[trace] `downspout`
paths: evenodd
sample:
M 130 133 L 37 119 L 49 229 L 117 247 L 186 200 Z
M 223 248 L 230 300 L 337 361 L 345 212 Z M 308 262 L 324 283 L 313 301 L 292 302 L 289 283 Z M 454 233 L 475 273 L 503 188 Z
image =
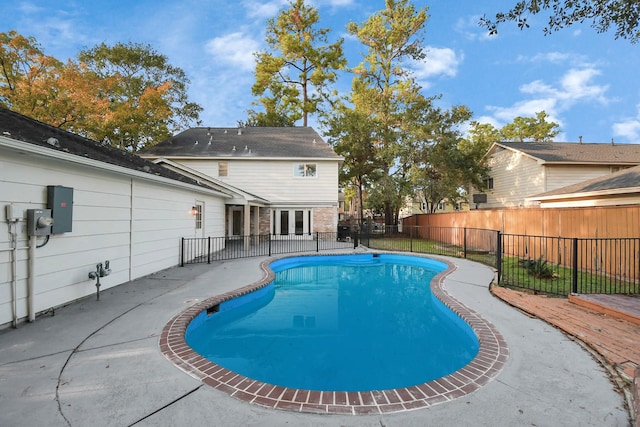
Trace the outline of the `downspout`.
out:
M 37 236 L 30 236 L 29 239 L 28 273 L 27 289 L 28 291 L 28 322 L 35 322 L 35 312 L 34 308 L 35 304 L 34 301 L 35 297 L 34 293 L 35 285 L 35 265 L 36 249 L 37 241 L 36 243 Z

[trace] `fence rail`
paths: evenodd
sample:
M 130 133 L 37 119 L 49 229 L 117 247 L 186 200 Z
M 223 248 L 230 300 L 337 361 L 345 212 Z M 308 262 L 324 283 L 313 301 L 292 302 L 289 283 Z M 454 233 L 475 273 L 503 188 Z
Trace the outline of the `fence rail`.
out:
M 573 293 L 636 294 L 640 293 L 640 238 L 570 238 L 503 234 L 502 239 L 502 249 L 500 271 L 500 284 L 549 294 L 566 295 Z
M 374 249 L 423 253 L 466 258 L 489 265 L 497 269 L 500 285 L 524 289 L 547 294 L 564 295 L 577 293 L 640 294 L 640 238 L 573 238 L 504 234 L 494 230 L 470 228 L 423 226 L 393 227 L 371 230 L 363 230 L 360 239 L 363 244 Z
M 640 294 L 640 238 L 574 238 L 505 234 L 495 230 L 472 228 L 421 226 L 363 228 L 357 232 L 317 233 L 311 235 L 293 236 L 260 235 L 235 238 L 183 238 L 181 242 L 181 265 L 247 257 L 268 256 L 279 254 L 355 248 L 359 242 L 372 249 L 421 253 L 456 257 L 470 259 L 496 268 L 500 285 L 562 296 L 575 293 Z
M 316 252 L 329 250 L 354 248 L 358 244 L 354 236 L 328 232 L 317 232 L 310 235 L 292 235 L 288 236 L 274 235 L 264 235 L 242 236 L 230 238 L 226 237 L 181 238 L 180 265 L 199 263 L 210 263 L 214 261 L 292 253 L 303 252 Z

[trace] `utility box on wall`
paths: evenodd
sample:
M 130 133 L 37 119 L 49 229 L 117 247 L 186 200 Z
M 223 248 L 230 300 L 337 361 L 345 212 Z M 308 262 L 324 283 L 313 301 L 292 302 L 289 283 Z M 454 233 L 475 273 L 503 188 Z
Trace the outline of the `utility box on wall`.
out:
M 51 233 L 56 234 L 68 232 L 72 232 L 73 196 L 73 188 L 58 186 L 47 186 L 47 208 L 52 210 L 53 223 Z
M 27 209 L 27 235 L 36 237 L 47 236 L 51 234 L 53 220 L 51 216 L 51 209 Z

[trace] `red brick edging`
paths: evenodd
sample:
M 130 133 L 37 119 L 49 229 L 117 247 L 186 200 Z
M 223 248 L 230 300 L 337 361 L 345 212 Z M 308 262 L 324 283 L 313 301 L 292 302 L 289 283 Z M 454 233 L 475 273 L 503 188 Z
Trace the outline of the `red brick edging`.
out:
M 426 407 L 458 398 L 471 393 L 491 381 L 504 366 L 509 354 L 508 348 L 502 336 L 491 323 L 450 296 L 443 287 L 444 279 L 457 268 L 447 260 L 437 259 L 449 265 L 447 270 L 435 276 L 431 283 L 431 289 L 434 295 L 471 326 L 479 340 L 479 352 L 473 360 L 460 370 L 436 380 L 410 387 L 394 389 L 356 392 L 302 390 L 274 385 L 254 380 L 226 369 L 204 358 L 189 347 L 184 338 L 187 327 L 193 318 L 203 311 L 224 301 L 235 298 L 266 286 L 274 280 L 274 274 L 267 266 L 276 259 L 270 259 L 261 263 L 260 267 L 266 275 L 262 280 L 227 293 L 217 295 L 195 304 L 172 318 L 164 327 L 159 340 L 161 352 L 181 370 L 211 386 L 241 400 L 266 407 L 299 412 L 330 414 L 380 414 L 407 411 Z

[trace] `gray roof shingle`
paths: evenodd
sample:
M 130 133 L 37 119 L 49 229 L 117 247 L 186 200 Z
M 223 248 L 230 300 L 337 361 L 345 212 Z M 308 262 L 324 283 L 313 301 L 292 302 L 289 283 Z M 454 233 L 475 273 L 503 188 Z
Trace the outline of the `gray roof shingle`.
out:
M 625 165 L 635 165 L 640 164 L 640 144 L 622 144 L 614 145 L 610 144 L 586 143 L 556 143 L 502 142 L 497 145 L 526 153 L 535 158 L 540 159 L 548 163 L 571 163 L 594 164 Z
M 138 171 L 202 187 L 207 187 L 193 179 L 142 158 L 135 154 L 117 149 L 60 129 L 19 114 L 5 108 L 0 107 L 0 135 L 11 139 L 57 151 L 118 166 L 132 170 Z
M 316 131 L 309 127 L 260 127 L 226 128 L 200 127 L 186 130 L 140 153 L 143 157 L 163 157 L 167 158 L 192 157 L 225 158 L 297 158 L 301 159 L 310 158 L 337 160 L 341 159 Z

